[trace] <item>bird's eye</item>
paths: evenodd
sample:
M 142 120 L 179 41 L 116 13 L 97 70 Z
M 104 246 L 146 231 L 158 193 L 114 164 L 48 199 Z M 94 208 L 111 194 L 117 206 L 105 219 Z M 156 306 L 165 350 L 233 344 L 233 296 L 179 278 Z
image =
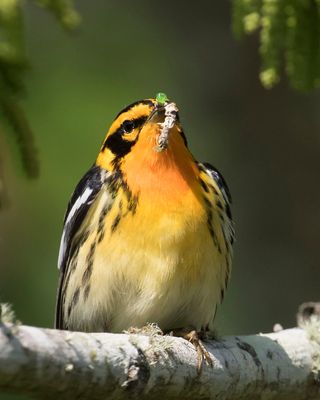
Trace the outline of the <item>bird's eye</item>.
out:
M 129 120 L 125 120 L 122 124 L 123 129 L 125 133 L 131 133 L 133 130 L 135 126 L 133 121 Z

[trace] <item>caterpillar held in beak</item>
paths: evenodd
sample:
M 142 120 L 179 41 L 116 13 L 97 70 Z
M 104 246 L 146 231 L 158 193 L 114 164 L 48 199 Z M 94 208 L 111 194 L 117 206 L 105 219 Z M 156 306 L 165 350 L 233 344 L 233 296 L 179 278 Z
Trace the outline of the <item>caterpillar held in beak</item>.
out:
M 178 109 L 175 103 L 171 102 L 164 105 L 165 117 L 164 122 L 160 123 L 158 123 L 161 128 L 160 134 L 157 141 L 157 146 L 153 147 L 156 152 L 160 152 L 166 149 L 168 145 L 169 134 L 171 129 L 172 129 L 175 124 L 177 120 L 177 117 Z

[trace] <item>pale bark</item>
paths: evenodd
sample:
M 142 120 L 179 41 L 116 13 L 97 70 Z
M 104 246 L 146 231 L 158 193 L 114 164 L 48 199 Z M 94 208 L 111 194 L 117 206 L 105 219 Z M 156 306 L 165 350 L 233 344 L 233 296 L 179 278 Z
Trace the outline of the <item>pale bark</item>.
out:
M 306 329 L 296 328 L 269 334 L 225 337 L 217 341 L 211 341 L 205 344 L 213 359 L 213 367 L 204 365 L 200 375 L 197 371 L 197 355 L 192 345 L 183 339 L 167 336 L 146 336 L 134 334 L 82 333 L 52 330 L 19 325 L 0 324 L 0 392 L 21 393 L 47 399 L 126 399 L 130 398 L 149 399 L 217 399 L 221 400 L 254 399 L 320 399 L 319 366 L 320 368 L 319 323 L 315 323 Z

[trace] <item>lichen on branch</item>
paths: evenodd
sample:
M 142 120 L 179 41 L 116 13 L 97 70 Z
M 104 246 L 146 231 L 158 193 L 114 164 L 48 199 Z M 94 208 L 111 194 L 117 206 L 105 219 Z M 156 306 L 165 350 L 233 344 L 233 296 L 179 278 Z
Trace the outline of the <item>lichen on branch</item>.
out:
M 138 398 L 142 400 L 166 398 L 174 399 L 219 398 L 220 400 L 255 399 L 259 398 L 296 400 L 301 399 L 315 400 L 320 398 L 319 371 L 319 320 L 310 320 L 306 329 L 298 328 L 283 330 L 274 333 L 243 336 L 233 336 L 222 338 L 217 341 L 206 341 L 205 345 L 213 361 L 213 366 L 204 365 L 200 373 L 197 368 L 197 354 L 193 345 L 184 339 L 171 336 L 140 334 L 81 333 L 39 328 L 3 322 L 0 323 L 0 391 L 28 395 L 38 398 L 55 399 L 119 399 Z

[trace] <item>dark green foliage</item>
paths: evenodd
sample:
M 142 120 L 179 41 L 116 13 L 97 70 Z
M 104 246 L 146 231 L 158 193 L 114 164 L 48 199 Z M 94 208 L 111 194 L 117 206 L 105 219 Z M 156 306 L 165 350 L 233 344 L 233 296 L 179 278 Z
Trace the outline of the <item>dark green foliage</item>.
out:
M 33 178 L 37 177 L 39 172 L 39 165 L 36 146 L 34 142 L 34 137 L 26 116 L 19 104 L 14 97 L 7 94 L 4 98 L 0 98 L 2 111 L 10 125 L 15 136 L 24 169 L 28 177 Z
M 28 61 L 24 46 L 24 26 L 22 4 L 22 0 L 16 0 L 4 1 L 0 0 L 0 109 L 2 117 L 5 119 L 16 139 L 24 170 L 27 176 L 31 178 L 37 177 L 39 173 L 39 164 L 36 147 L 32 130 L 25 114 L 19 103 L 20 100 L 25 91 L 23 78 L 28 67 Z M 79 17 L 76 11 L 73 9 L 71 0 L 34 0 L 35 3 L 51 11 L 56 17 L 63 27 L 69 30 L 73 29 L 79 22 Z M 0 179 L 0 209 L 5 194 L 3 179 Z
M 262 84 L 267 88 L 271 88 L 279 81 L 283 63 L 290 85 L 297 90 L 304 91 L 320 88 L 320 0 L 233 0 L 233 29 L 237 37 L 260 30 L 260 51 L 262 63 L 260 77 Z
M 74 10 L 73 5 L 73 0 L 35 0 L 35 3 L 49 10 L 53 13 L 64 28 L 68 30 L 72 30 L 79 24 L 80 20 L 79 14 Z

